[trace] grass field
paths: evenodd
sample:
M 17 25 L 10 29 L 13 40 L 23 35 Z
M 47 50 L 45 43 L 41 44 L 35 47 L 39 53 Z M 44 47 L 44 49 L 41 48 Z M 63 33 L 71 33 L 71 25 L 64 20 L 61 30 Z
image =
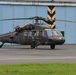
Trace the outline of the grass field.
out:
M 76 75 L 76 64 L 74 63 L 51 63 L 47 64 L 26 64 L 12 65 L 0 65 L 0 75 Z

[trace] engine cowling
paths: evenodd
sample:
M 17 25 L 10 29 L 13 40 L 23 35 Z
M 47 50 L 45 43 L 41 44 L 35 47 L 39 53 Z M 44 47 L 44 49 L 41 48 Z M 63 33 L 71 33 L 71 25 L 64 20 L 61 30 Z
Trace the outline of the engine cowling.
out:
M 30 24 L 29 26 L 29 30 L 31 30 L 35 28 L 34 25 Z
M 19 32 L 23 30 L 23 28 L 18 27 L 14 30 L 17 32 Z
M 36 27 L 32 24 L 30 24 L 23 27 L 18 27 L 18 25 L 15 29 L 16 32 L 20 32 L 24 30 L 31 30 L 35 28 Z

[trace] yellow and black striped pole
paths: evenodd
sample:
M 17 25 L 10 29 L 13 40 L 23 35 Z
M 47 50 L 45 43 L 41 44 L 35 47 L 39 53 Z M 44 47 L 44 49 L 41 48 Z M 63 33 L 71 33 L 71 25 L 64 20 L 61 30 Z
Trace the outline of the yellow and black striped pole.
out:
M 48 11 L 47 9 L 48 13 L 48 18 L 50 22 L 49 26 L 51 26 L 51 28 L 55 28 L 56 23 L 55 20 L 56 16 L 55 12 L 56 10 L 55 6 L 48 6 Z

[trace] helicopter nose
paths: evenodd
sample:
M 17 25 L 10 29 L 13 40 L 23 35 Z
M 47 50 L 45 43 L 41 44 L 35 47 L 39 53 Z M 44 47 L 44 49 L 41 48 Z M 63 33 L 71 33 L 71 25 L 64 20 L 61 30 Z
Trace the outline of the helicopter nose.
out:
M 65 39 L 62 37 L 60 37 L 56 40 L 60 40 L 60 41 Z
M 53 38 L 49 40 L 52 44 L 63 44 L 65 41 L 64 37 L 53 37 Z
M 64 37 L 57 37 L 59 38 L 55 39 L 56 44 L 63 44 L 65 41 Z

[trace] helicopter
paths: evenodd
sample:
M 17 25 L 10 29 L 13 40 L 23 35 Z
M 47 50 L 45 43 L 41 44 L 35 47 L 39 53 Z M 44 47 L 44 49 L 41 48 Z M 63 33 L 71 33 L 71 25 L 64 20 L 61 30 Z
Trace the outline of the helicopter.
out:
M 0 48 L 2 48 L 2 46 L 6 43 L 20 44 L 23 45 L 30 45 L 30 48 L 33 49 L 40 45 L 49 45 L 51 49 L 55 49 L 56 44 L 57 45 L 61 45 L 64 44 L 65 40 L 65 39 L 59 29 L 58 31 L 58 28 L 52 28 L 47 24 L 51 24 L 51 23 L 48 19 L 37 16 L 29 18 L 18 18 L 8 19 L 4 19 L 0 20 L 0 21 L 15 20 L 21 20 L 25 19 L 26 20 L 30 20 L 25 23 L 21 25 L 15 27 L 15 30 L 12 32 L 7 33 L 3 34 L 0 35 L 0 42 L 2 42 L 2 45 L 1 43 Z M 38 21 L 42 21 L 41 20 L 45 22 L 46 24 L 41 23 Z M 29 22 L 32 21 L 33 20 L 36 22 L 32 24 L 32 23 Z

